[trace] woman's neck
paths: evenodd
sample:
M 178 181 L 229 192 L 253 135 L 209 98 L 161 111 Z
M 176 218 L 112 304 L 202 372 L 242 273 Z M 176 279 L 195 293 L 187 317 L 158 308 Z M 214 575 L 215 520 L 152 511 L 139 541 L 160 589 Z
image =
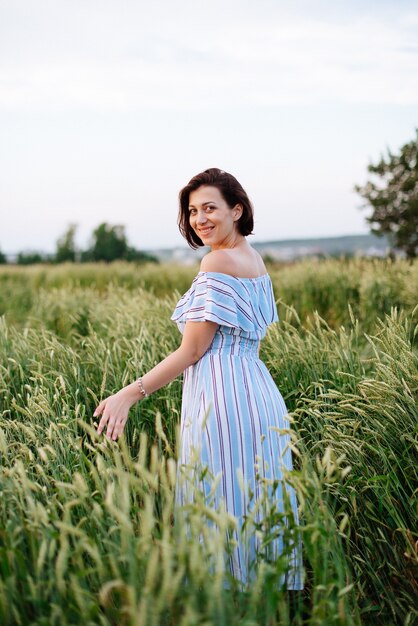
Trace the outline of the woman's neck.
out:
M 245 237 L 239 233 L 235 233 L 229 240 L 223 242 L 216 246 L 211 247 L 211 251 L 218 250 L 232 249 L 237 248 L 244 247 L 248 247 L 249 245 Z

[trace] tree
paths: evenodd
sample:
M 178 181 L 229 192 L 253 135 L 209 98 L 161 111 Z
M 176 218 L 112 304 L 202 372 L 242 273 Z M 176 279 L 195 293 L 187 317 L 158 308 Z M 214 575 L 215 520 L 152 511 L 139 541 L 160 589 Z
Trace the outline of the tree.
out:
M 57 263 L 68 262 L 75 262 L 76 257 L 75 235 L 77 228 L 77 224 L 70 224 L 67 230 L 58 240 L 56 245 L 56 249 L 55 260 Z
M 0 250 L 0 264 L 7 264 L 7 259 L 4 253 Z
M 125 227 L 121 225 L 116 225 L 112 226 L 106 223 L 101 223 L 93 232 L 93 238 L 91 247 L 82 255 L 82 260 L 101 261 L 110 262 L 119 259 L 125 258 L 128 248 L 125 232 Z
M 364 206 L 371 205 L 373 209 L 373 214 L 366 219 L 372 226 L 371 231 L 380 236 L 387 234 L 393 247 L 404 251 L 408 259 L 412 259 L 417 256 L 418 248 L 418 129 L 417 138 L 401 148 L 399 154 L 393 154 L 388 150 L 387 160 L 382 156 L 377 165 L 369 164 L 368 171 L 381 179 L 379 184 L 368 180 L 364 186 L 355 185 L 355 190 L 368 201 Z
M 93 232 L 91 247 L 81 253 L 81 262 L 96 261 L 101 261 L 110 262 L 116 260 L 134 261 L 139 263 L 150 262 L 154 262 L 158 263 L 158 259 L 152 255 L 138 250 L 128 245 L 127 239 L 125 233 L 125 227 L 121 225 L 116 225 L 112 226 L 106 223 L 101 223 Z

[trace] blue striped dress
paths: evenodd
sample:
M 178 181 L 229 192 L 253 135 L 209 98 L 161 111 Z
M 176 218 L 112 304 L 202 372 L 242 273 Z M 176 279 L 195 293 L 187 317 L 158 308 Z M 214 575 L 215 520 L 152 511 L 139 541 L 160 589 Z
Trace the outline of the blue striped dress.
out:
M 179 453 L 179 478 L 176 493 L 176 501 L 181 507 L 194 499 L 187 484 L 199 482 L 199 487 L 207 496 L 210 492 L 215 506 L 221 505 L 236 518 L 239 531 L 235 535 L 235 547 L 228 561 L 231 573 L 244 584 L 251 581 L 256 555 L 260 548 L 257 533 L 240 532 L 245 516 L 262 496 L 264 487 L 270 484 L 269 500 L 283 512 L 282 467 L 292 470 L 292 461 L 288 432 L 277 432 L 289 428 L 285 403 L 264 363 L 259 358 L 259 342 L 265 336 L 268 325 L 278 320 L 277 311 L 270 277 L 266 274 L 256 278 L 239 278 L 216 272 L 198 272 L 190 288 L 179 301 L 171 318 L 183 333 L 186 321 L 210 321 L 219 324 L 212 343 L 201 359 L 184 371 Z M 285 551 L 289 555 L 288 570 L 283 579 L 286 589 L 303 589 L 301 547 L 300 540 L 295 540 Z M 284 484 L 295 522 L 299 524 L 296 496 L 292 486 Z M 283 553 L 283 539 L 280 531 L 270 546 L 270 555 L 276 558 Z M 215 489 L 211 488 L 213 479 L 217 480 Z M 273 494 L 271 484 L 275 480 Z M 283 516 L 285 526 L 288 517 Z

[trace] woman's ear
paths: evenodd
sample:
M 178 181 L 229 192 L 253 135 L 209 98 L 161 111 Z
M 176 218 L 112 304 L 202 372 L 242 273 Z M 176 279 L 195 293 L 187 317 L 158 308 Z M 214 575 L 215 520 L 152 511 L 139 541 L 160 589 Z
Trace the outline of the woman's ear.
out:
M 234 221 L 238 221 L 242 215 L 243 211 L 243 208 L 241 204 L 236 204 L 233 209 L 234 213 Z

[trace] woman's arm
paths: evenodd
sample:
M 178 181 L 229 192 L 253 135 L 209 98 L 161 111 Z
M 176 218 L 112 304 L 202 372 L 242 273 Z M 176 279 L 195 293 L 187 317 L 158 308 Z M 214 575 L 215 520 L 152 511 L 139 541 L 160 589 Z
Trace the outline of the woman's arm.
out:
M 187 322 L 180 347 L 169 355 L 148 372 L 142 376 L 143 386 L 148 395 L 172 381 L 188 367 L 198 361 L 209 348 L 218 326 L 215 322 L 203 321 L 205 322 Z M 128 417 L 129 408 L 142 398 L 138 383 L 135 381 L 120 390 L 115 394 L 101 401 L 94 413 L 94 417 L 102 414 L 97 431 L 100 435 L 106 425 L 106 436 L 111 439 L 116 440 L 122 433 Z

